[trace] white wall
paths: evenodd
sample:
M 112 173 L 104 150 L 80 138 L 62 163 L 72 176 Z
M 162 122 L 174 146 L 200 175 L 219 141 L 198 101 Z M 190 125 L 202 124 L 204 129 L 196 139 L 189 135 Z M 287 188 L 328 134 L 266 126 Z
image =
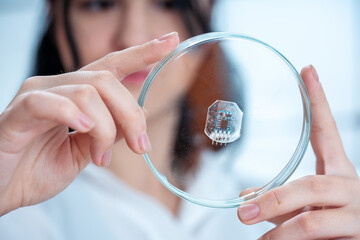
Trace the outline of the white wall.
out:
M 316 67 L 330 104 L 348 155 L 352 161 L 359 165 L 360 157 L 360 106 L 360 97 L 358 93 L 360 89 L 360 49 L 359 45 L 360 37 L 360 1 L 353 0 L 241 0 L 219 0 L 214 23 L 218 31 L 231 31 L 238 32 L 255 37 L 273 46 L 290 60 L 299 72 L 304 65 L 312 64 Z M 306 155 L 295 175 L 297 177 L 314 171 L 315 158 L 310 146 Z
M 2 0 L 0 2 L 0 112 L 2 112 L 16 93 L 22 81 L 23 81 L 28 77 L 33 65 L 33 55 L 35 51 L 37 42 L 37 38 L 44 22 L 44 0 L 10 0 L 12 1 Z

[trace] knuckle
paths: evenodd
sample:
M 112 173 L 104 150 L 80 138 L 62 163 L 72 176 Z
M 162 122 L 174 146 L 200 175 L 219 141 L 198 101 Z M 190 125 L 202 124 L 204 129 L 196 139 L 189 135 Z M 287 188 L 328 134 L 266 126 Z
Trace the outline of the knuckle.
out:
M 325 132 L 326 128 L 322 125 L 313 125 L 311 129 L 311 133 L 313 134 L 317 134 Z
M 109 78 L 111 73 L 111 77 L 114 78 L 114 76 L 112 73 L 112 72 L 116 74 L 121 77 L 125 76 L 124 75 L 120 70 L 121 68 L 115 66 L 117 65 L 113 63 L 117 61 L 115 60 L 120 56 L 122 51 L 118 51 L 116 52 L 112 52 L 108 54 L 104 57 L 102 59 L 103 63 L 106 67 L 106 68 L 110 70 L 111 71 L 103 70 L 108 74 L 110 75 L 107 75 Z
M 317 195 L 322 194 L 328 190 L 329 186 L 326 182 L 324 178 L 320 176 L 315 176 L 315 175 L 313 176 L 309 176 L 305 178 L 305 180 L 310 191 L 312 193 L 315 195 Z
M 30 112 L 32 112 L 36 110 L 38 106 L 42 101 L 41 100 L 41 95 L 40 91 L 34 91 L 24 94 L 23 103 L 25 108 Z
M 29 90 L 34 88 L 36 85 L 39 79 L 39 77 L 35 76 L 33 77 L 31 77 L 25 80 L 22 85 L 21 88 L 24 91 L 29 91 Z
M 72 105 L 71 100 L 70 100 L 66 98 L 61 98 L 60 100 L 59 98 L 56 108 L 56 112 L 62 115 L 65 119 L 69 119 L 73 118 L 75 113 L 74 112 L 72 107 L 70 106 Z
M 92 85 L 86 84 L 85 84 L 77 86 L 74 90 L 75 98 L 85 103 L 90 101 L 97 97 L 98 94 L 96 89 Z
M 319 227 L 319 225 L 320 219 L 315 216 L 316 215 L 311 213 L 313 212 L 306 212 L 301 214 L 300 214 L 297 222 L 298 228 L 301 234 L 302 233 L 306 238 L 307 239 L 316 236 L 317 230 Z
M 270 191 L 269 190 L 268 196 L 265 200 L 266 203 L 270 205 L 269 206 L 265 208 L 270 209 L 271 209 L 272 212 L 275 212 L 279 210 L 279 209 L 282 205 L 282 203 L 280 195 L 281 195 L 279 189 L 274 189 Z
M 111 62 L 116 56 L 117 52 L 113 52 L 109 53 L 102 58 L 105 63 L 107 62 Z
M 109 82 L 112 82 L 114 80 L 114 76 L 110 71 L 106 70 L 102 70 L 100 71 L 96 71 L 94 74 L 94 81 L 97 86 L 100 86 Z

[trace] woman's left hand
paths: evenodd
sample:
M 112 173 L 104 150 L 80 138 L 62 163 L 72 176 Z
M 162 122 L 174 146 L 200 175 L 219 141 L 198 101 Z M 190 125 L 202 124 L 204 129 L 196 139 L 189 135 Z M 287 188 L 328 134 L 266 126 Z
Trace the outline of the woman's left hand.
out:
M 346 156 L 338 131 L 316 71 L 311 65 L 303 69 L 301 74 L 309 94 L 312 110 L 312 127 L 310 139 L 316 158 L 316 171 L 317 175 L 304 177 L 272 190 L 238 208 L 239 219 L 244 223 L 249 225 L 264 221 L 269 221 L 275 223 L 276 227 L 261 237 L 261 239 L 332 239 L 336 238 L 360 239 L 360 180 L 354 167 Z

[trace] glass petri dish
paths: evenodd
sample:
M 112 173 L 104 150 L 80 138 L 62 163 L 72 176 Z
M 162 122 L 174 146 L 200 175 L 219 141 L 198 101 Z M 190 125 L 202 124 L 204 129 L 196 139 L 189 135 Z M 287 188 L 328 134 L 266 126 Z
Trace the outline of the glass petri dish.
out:
M 153 67 L 143 84 L 138 100 L 139 105 L 148 111 L 148 135 L 153 148 L 151 152 L 143 155 L 148 165 L 160 182 L 174 194 L 193 203 L 208 207 L 223 208 L 236 207 L 284 183 L 293 173 L 303 157 L 309 142 L 311 123 L 311 109 L 308 95 L 304 84 L 299 74 L 292 64 L 280 53 L 268 44 L 251 37 L 234 33 L 214 32 L 196 36 L 183 42 L 170 54 Z

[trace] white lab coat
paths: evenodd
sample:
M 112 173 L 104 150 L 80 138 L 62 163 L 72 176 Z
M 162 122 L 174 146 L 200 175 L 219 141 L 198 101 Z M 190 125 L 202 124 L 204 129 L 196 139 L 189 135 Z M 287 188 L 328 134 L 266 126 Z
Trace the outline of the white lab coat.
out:
M 0 240 L 33 239 L 39 240 L 46 239 L 60 240 L 77 239 L 110 239 L 158 240 L 179 239 L 195 240 L 242 239 L 256 239 L 272 227 L 268 222 L 252 226 L 247 226 L 241 223 L 237 217 L 236 209 L 215 209 L 199 206 L 183 200 L 178 217 L 176 217 L 162 205 L 151 197 L 130 187 L 106 169 L 90 164 L 75 180 L 69 187 L 55 197 L 43 203 L 33 206 L 18 209 L 0 218 Z M 210 166 L 204 167 L 197 181 L 209 181 L 210 177 L 215 175 Z

